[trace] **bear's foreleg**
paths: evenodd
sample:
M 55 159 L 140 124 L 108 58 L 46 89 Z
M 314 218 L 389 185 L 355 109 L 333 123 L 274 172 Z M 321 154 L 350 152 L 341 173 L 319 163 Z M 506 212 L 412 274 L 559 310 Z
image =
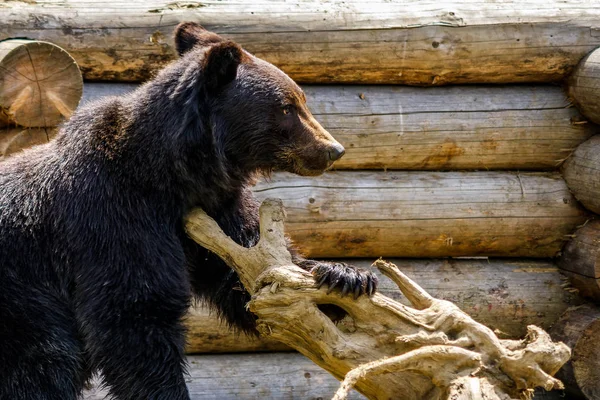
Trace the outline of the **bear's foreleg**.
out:
M 78 277 L 76 300 L 78 304 L 78 319 L 86 341 L 86 347 L 92 366 L 100 371 L 112 397 L 121 400 L 188 400 L 189 396 L 184 378 L 185 366 L 184 352 L 185 332 L 182 320 L 188 309 L 190 299 L 189 280 L 185 266 L 183 251 L 178 240 L 165 234 L 157 240 L 148 237 L 154 233 L 151 229 L 138 229 L 133 237 L 104 237 L 106 246 L 104 254 L 94 254 L 89 258 L 90 263 Z M 117 231 L 132 233 L 133 229 Z

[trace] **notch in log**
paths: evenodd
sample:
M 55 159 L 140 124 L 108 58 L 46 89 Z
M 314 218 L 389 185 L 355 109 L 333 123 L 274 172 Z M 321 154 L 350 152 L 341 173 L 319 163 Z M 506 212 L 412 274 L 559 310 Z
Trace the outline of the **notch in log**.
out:
M 83 84 L 81 73 L 74 59 L 65 51 L 56 45 L 46 42 L 18 39 L 0 41 L 0 125 L 18 125 L 26 127 L 53 127 L 72 114 L 81 99 Z

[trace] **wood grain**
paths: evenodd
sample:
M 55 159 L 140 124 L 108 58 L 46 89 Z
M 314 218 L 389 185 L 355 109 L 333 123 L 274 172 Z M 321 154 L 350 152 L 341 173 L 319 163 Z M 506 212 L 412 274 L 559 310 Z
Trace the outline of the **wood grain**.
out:
M 311 257 L 433 257 L 458 256 L 552 257 L 558 252 L 570 234 L 587 219 L 586 213 L 579 207 L 559 173 L 454 172 L 373 172 L 339 171 L 327 173 L 318 178 L 305 178 L 286 173 L 275 174 L 270 181 L 260 183 L 254 188 L 258 199 L 282 198 L 287 211 L 286 229 L 301 250 Z
M 582 113 L 593 122 L 600 124 L 600 49 L 596 49 L 583 59 L 576 68 L 569 79 L 569 84 L 568 89 L 570 95 L 578 106 Z
M 578 147 L 565 163 L 562 169 L 563 174 L 569 188 L 574 194 L 577 199 L 588 209 L 600 215 L 600 135 L 596 135 Z
M 21 37 L 54 42 L 71 53 L 78 63 L 87 79 L 131 81 L 146 80 L 159 68 L 174 58 L 172 31 L 177 22 L 188 20 L 195 21 L 240 43 L 248 50 L 280 67 L 296 80 L 306 83 L 387 83 L 417 85 L 437 85 L 453 83 L 557 82 L 566 77 L 580 60 L 600 44 L 600 5 L 596 2 L 582 2 L 578 0 L 534 2 L 520 0 L 501 2 L 471 1 L 465 0 L 449 3 L 407 0 L 391 2 L 384 0 L 368 1 L 353 0 L 330 2 L 321 0 L 249 2 L 207 0 L 200 2 L 178 2 L 134 0 L 125 3 L 118 1 L 37 0 L 33 2 L 5 2 L 0 38 Z
M 588 304 L 567 310 L 555 325 L 550 332 L 554 340 L 561 340 L 572 349 L 572 358 L 557 374 L 558 378 L 564 381 L 567 391 L 567 398 L 581 398 L 591 400 L 596 400 L 600 398 L 600 348 L 598 344 L 600 340 L 600 309 L 594 305 Z
M 192 400 L 267 399 L 278 400 L 316 400 L 331 399 L 340 383 L 328 373 L 298 353 L 275 353 L 273 354 L 245 354 L 188 356 L 189 374 L 186 379 Z M 99 387 L 99 381 L 96 380 L 92 389 L 85 392 L 82 400 L 104 400 L 107 394 L 106 390 Z M 535 394 L 535 400 L 563 400 L 559 391 L 547 392 L 540 390 Z M 348 400 L 363 400 L 366 398 L 353 390 Z
M 81 74 L 77 65 L 71 56 L 61 48 L 51 43 L 19 39 L 0 41 L 0 107 L 4 125 L 13 124 L 28 127 L 53 127 L 69 117 L 77 106 L 81 97 L 83 83 Z
M 526 326 L 533 324 L 547 330 L 568 307 L 581 304 L 582 300 L 571 291 L 564 289 L 565 280 L 554 263 L 548 260 L 464 259 L 433 259 L 429 260 L 389 259 L 407 275 L 433 296 L 453 302 L 480 323 L 500 332 L 502 337 L 521 338 L 526 334 Z M 191 310 L 185 322 L 188 328 L 187 353 L 221 353 L 290 350 L 283 344 L 264 338 L 252 338 L 235 332 L 217 319 L 205 306 L 199 305 Z M 382 294 L 408 305 L 406 299 L 391 280 L 374 269 L 379 278 L 379 290 Z M 373 260 L 346 260 L 349 264 L 368 269 Z
M 575 108 L 568 108 L 569 102 L 560 88 L 551 86 L 463 86 L 432 88 L 381 86 L 321 86 L 302 86 L 307 96 L 309 107 L 317 119 L 346 149 L 346 155 L 334 165 L 335 169 L 465 170 L 469 169 L 496 170 L 555 170 L 576 147 L 600 129 L 592 124 L 578 124 L 582 117 Z M 85 83 L 82 104 L 109 95 L 119 95 L 135 89 L 135 84 Z

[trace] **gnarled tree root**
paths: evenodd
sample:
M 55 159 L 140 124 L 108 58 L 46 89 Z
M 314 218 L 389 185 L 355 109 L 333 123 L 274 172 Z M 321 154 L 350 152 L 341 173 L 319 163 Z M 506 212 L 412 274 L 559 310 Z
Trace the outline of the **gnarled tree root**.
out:
M 532 397 L 534 387 L 543 387 L 547 390 L 562 388 L 562 383 L 551 376 L 570 358 L 570 349 L 562 343 L 553 343 L 546 331 L 529 325 L 527 338 L 519 341 L 499 339 L 489 328 L 476 322 L 452 303 L 432 297 L 400 271 L 395 265 L 379 260 L 374 264 L 398 285 L 413 307 L 406 306 L 378 293 L 370 297 L 363 296 L 355 300 L 350 296 L 343 297 L 318 288 L 311 274 L 294 265 L 286 246 L 284 235 L 284 211 L 280 200 L 263 201 L 260 211 L 261 240 L 252 248 L 241 247 L 223 233 L 216 223 L 201 210 L 195 210 L 187 218 L 187 232 L 195 241 L 217 254 L 237 272 L 242 283 L 252 296 L 248 307 L 258 318 L 258 328 L 262 335 L 270 336 L 296 349 L 343 381 L 334 399 L 343 400 L 353 386 L 370 399 L 424 399 L 428 400 L 513 399 Z M 324 305 L 340 307 L 348 315 L 336 325 L 321 309 Z

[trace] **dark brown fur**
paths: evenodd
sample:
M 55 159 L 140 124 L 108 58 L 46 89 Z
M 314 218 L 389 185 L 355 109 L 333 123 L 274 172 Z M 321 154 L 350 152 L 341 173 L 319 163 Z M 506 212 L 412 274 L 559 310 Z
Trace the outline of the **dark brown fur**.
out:
M 320 174 L 343 154 L 343 148 L 316 122 L 308 110 L 301 89 L 280 70 L 244 51 L 237 45 L 188 22 L 176 28 L 176 42 L 181 59 L 161 71 L 156 78 L 129 95 L 109 98 L 80 108 L 63 127 L 55 140 L 0 163 L 0 392 L 0 399 L 47 400 L 75 400 L 92 370 L 101 371 L 112 396 L 118 399 L 189 399 L 184 379 L 184 332 L 182 321 L 193 293 L 212 304 L 228 323 L 253 333 L 256 319 L 244 309 L 249 295 L 241 289 L 236 274 L 219 258 L 190 240 L 183 231 L 182 220 L 191 207 L 203 207 L 236 242 L 249 247 L 258 241 L 257 205 L 249 186 L 256 175 L 280 169 L 306 175 Z M 305 260 L 296 255 L 296 263 L 313 271 L 318 282 L 349 294 L 373 293 L 377 281 L 370 273 L 342 264 Z

